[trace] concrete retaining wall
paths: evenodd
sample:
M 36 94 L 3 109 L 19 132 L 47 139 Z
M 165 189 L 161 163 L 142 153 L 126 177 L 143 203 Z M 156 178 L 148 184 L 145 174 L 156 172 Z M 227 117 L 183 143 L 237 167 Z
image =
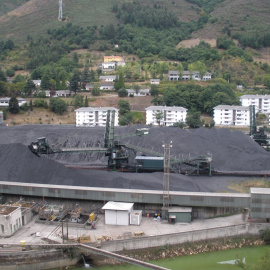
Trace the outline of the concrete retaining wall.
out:
M 247 234 L 254 235 L 259 235 L 259 231 L 268 228 L 270 228 L 270 224 L 256 224 L 250 223 L 247 224 L 217 228 L 213 228 L 209 229 L 193 231 L 180 233 L 162 235 L 146 237 L 141 237 L 123 240 L 118 240 L 112 241 L 102 242 L 101 247 L 102 249 L 113 252 L 126 250 L 130 250 L 141 249 L 160 246 L 181 244 L 187 242 L 192 242 L 211 239 L 228 237 Z
M 9 252 L 6 249 L 5 252 L 0 253 L 0 269 L 11 270 L 27 270 L 48 269 L 61 268 L 67 266 L 76 265 L 81 258 L 80 253 L 76 251 L 74 253 L 74 257 L 69 259 L 69 256 L 63 254 L 62 250 L 54 250 L 43 250 L 21 251 L 13 251 Z

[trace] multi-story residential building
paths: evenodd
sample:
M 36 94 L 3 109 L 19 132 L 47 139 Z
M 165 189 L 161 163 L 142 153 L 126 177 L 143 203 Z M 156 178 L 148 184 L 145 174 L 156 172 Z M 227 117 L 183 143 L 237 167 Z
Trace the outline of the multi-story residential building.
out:
M 107 111 L 109 110 L 111 111 L 115 111 L 115 121 L 114 125 L 117 126 L 119 125 L 118 120 L 118 112 L 119 110 L 113 107 L 83 107 L 76 110 L 75 109 L 76 115 L 76 126 L 91 126 L 106 126 L 107 115 Z
M 242 104 L 242 106 L 246 106 L 255 105 L 255 112 L 268 113 L 270 113 L 270 95 L 244 95 L 240 97 L 240 100 Z
M 219 105 L 215 107 L 214 108 L 214 119 L 215 125 L 227 126 L 228 125 L 245 126 L 249 126 L 250 124 L 250 111 L 248 106 L 239 106 L 223 105 Z
M 170 126 L 173 126 L 174 123 L 181 122 L 185 122 L 186 120 L 187 113 L 187 109 L 182 107 L 178 107 L 156 106 L 150 106 L 145 109 L 146 111 L 146 124 Z
M 8 107 L 9 105 L 9 103 L 10 97 L 3 97 L 5 98 L 0 98 L 0 107 Z M 24 99 L 22 98 L 17 98 L 18 102 L 18 105 L 21 106 L 26 103 L 28 102 Z

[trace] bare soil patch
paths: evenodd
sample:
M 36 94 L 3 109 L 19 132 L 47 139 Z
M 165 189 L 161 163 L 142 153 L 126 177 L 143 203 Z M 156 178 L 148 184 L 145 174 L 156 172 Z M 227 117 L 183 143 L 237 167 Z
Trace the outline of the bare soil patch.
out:
M 192 39 L 181 41 L 177 46 L 177 48 L 181 48 L 181 47 L 185 48 L 189 48 L 197 46 L 201 41 L 203 41 L 209 44 L 210 44 L 211 47 L 216 47 L 216 39 L 206 39 L 194 38 L 196 39 Z

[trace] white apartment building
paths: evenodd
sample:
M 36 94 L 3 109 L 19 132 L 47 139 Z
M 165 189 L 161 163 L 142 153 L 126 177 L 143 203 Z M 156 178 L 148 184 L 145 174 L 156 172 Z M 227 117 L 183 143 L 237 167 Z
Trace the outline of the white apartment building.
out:
M 110 110 L 111 111 L 115 111 L 115 121 L 114 125 L 117 126 L 119 125 L 118 118 L 118 109 L 111 107 L 83 107 L 76 110 L 75 109 L 76 115 L 76 126 L 78 127 L 82 127 L 82 126 L 86 127 L 99 126 L 106 126 L 107 115 L 107 111 Z
M 219 105 L 215 107 L 214 108 L 214 119 L 215 125 L 227 126 L 228 125 L 245 126 L 249 126 L 250 124 L 250 111 L 248 106 L 239 106 L 223 105 Z
M 151 106 L 146 108 L 146 124 L 158 125 L 157 116 L 161 111 L 163 116 L 160 120 L 160 125 L 169 126 L 173 126 L 174 123 L 181 122 L 185 122 L 186 120 L 187 113 L 187 109 L 182 107 L 174 107 L 176 106 L 171 107 L 163 106 Z
M 240 97 L 240 100 L 242 104 L 242 106 L 246 106 L 255 105 L 255 112 L 268 113 L 270 113 L 270 95 L 244 95 Z

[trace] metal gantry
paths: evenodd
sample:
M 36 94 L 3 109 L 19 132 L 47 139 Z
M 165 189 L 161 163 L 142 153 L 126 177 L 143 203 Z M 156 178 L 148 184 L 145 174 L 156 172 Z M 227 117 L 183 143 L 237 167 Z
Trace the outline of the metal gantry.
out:
M 162 218 L 165 219 L 163 220 L 168 219 L 168 211 L 170 203 L 170 196 L 169 192 L 170 188 L 169 189 L 170 177 L 170 148 L 172 147 L 171 143 L 165 143 L 163 144 L 164 150 L 164 167 L 163 186 L 163 199 Z
M 59 0 L 59 13 L 58 20 L 62 20 L 63 16 L 62 9 L 62 0 Z

